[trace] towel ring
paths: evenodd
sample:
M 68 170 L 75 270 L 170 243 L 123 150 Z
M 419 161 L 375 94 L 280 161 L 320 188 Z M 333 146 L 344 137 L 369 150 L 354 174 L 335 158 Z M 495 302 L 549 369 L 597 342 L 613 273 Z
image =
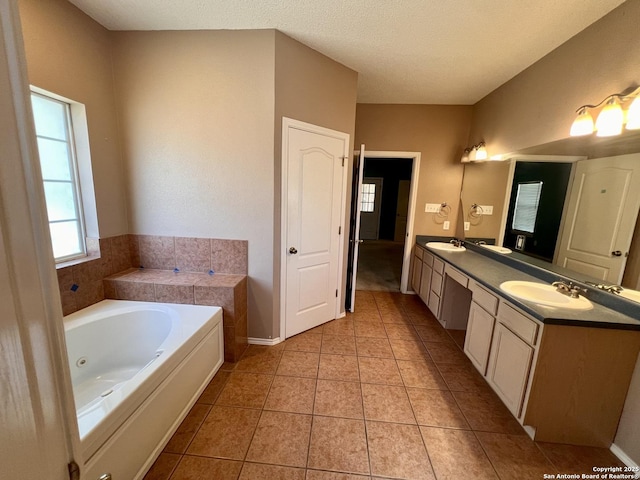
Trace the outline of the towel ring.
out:
M 469 217 L 472 218 L 481 218 L 484 214 L 483 210 L 481 206 L 477 204 L 472 204 L 470 209 L 469 212 Z
M 437 214 L 440 217 L 444 217 L 444 218 L 448 217 L 451 211 L 451 207 L 445 202 L 441 203 L 441 204 Z

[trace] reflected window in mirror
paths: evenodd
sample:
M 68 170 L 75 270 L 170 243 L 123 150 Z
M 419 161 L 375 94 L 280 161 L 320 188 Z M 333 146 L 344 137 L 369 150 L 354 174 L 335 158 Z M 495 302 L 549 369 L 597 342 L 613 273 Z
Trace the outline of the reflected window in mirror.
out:
M 530 233 L 534 233 L 540 198 L 543 187 L 543 182 L 518 183 L 516 197 L 515 208 L 512 225 L 513 230 Z
M 362 186 L 361 209 L 362 212 L 373 212 L 375 207 L 375 203 L 376 185 L 372 183 L 363 183 Z

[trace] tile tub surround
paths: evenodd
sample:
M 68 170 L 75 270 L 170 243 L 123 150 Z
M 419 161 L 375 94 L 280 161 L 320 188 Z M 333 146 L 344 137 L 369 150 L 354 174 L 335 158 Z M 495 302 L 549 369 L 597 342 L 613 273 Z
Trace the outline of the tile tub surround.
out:
M 237 364 L 224 364 L 146 475 L 145 480 L 272 479 L 323 480 L 392 479 L 461 479 L 540 480 L 543 473 L 591 474 L 593 466 L 623 466 L 607 449 L 532 442 L 469 361 L 453 364 L 437 355 L 436 343 L 458 348 L 448 332 L 444 330 L 417 297 L 391 293 L 357 291 L 356 313 L 290 338 L 275 347 L 251 345 Z M 399 325 L 406 326 L 401 341 L 415 343 L 415 359 L 405 360 L 405 352 L 393 348 Z M 415 381 L 405 367 L 410 363 L 427 366 L 419 379 L 432 378 L 429 383 Z M 342 343 L 357 346 L 340 354 L 324 347 L 336 344 L 336 337 L 350 339 Z M 358 325 L 378 325 L 377 329 L 360 329 Z M 377 376 L 371 373 L 380 366 Z
M 247 346 L 247 276 L 234 274 L 216 274 L 180 272 L 170 270 L 130 268 L 104 279 L 104 290 L 106 298 L 155 302 L 219 306 L 223 308 L 224 343 L 225 347 L 225 361 L 234 362 L 238 360 Z
M 222 306 L 224 313 L 225 361 L 236 361 L 247 346 L 247 301 L 248 241 L 240 240 L 126 234 L 102 239 L 87 238 L 88 257 L 56 266 L 63 314 L 67 315 L 96 303 L 106 298 Z M 154 274 L 158 281 L 151 279 Z M 113 280 L 120 278 L 116 285 Z M 176 267 L 180 273 L 174 274 Z

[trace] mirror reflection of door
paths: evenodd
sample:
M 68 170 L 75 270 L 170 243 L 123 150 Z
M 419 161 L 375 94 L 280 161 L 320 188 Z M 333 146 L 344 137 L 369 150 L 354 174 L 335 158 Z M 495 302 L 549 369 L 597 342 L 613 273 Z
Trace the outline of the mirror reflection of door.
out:
M 379 177 L 365 177 L 361 186 L 362 193 L 361 200 L 360 240 L 377 240 L 379 235 L 380 216 L 382 195 L 383 179 Z

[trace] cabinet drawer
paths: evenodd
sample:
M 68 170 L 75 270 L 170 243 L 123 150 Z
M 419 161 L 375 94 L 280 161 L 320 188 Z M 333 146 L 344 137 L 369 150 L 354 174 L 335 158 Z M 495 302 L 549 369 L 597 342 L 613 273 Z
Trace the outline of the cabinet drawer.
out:
M 434 257 L 433 260 L 433 270 L 438 273 L 443 274 L 444 268 L 444 262 L 443 262 L 437 258 Z
M 440 298 L 437 294 L 432 291 L 431 291 L 429 295 L 429 297 L 428 306 L 431 311 L 436 317 L 437 318 L 439 318 L 439 312 Z
M 537 340 L 538 324 L 513 308 L 504 302 L 501 302 L 499 306 L 498 318 L 500 322 L 509 328 L 513 332 L 525 341 L 531 345 L 535 345 Z
M 446 264 L 444 269 L 444 273 L 461 285 L 466 288 L 469 282 L 469 278 L 461 272 L 450 265 Z
M 422 259 L 423 258 L 423 254 L 424 250 L 420 247 L 416 245 L 415 248 L 415 256 L 416 256 L 420 259 Z
M 498 308 L 499 301 L 497 297 L 475 281 L 470 280 L 469 284 L 469 288 L 473 294 L 473 301 L 479 305 L 492 315 L 496 315 Z
M 432 274 L 431 285 L 431 290 L 437 294 L 439 296 L 441 296 L 442 286 L 442 275 L 436 272 L 434 267 L 434 269 Z
M 423 263 L 429 266 L 430 268 L 433 264 L 433 262 L 434 258 L 433 255 L 425 250 L 423 253 L 422 259 Z

